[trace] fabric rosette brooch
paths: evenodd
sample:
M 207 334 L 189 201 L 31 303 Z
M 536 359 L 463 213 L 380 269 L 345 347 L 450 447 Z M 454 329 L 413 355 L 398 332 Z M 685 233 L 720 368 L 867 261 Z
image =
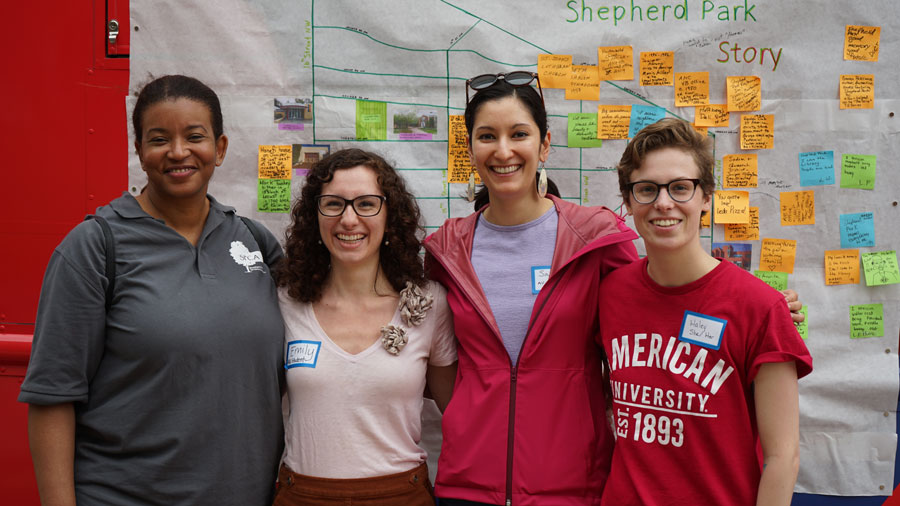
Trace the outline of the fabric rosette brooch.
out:
M 425 319 L 427 311 L 433 306 L 433 296 L 425 292 L 419 287 L 408 281 L 406 286 L 400 293 L 399 309 L 402 321 L 407 327 L 420 325 Z M 381 338 L 384 349 L 393 355 L 398 354 L 408 342 L 405 327 L 389 324 L 381 328 Z

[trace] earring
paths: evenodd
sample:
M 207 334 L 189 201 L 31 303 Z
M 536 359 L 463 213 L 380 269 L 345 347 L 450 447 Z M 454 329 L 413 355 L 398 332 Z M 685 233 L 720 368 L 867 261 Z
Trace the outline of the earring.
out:
M 538 182 L 538 193 L 540 198 L 544 198 L 546 196 L 548 188 L 548 182 L 547 173 L 543 161 L 541 164 L 539 177 Z
M 385 245 L 383 246 L 388 246 L 389 244 L 389 240 L 385 240 L 383 244 Z
M 316 241 L 318 242 L 317 243 L 320 245 L 322 244 L 322 240 L 320 239 Z
M 474 167 L 470 170 L 470 172 L 468 181 L 466 197 L 467 201 L 471 202 L 475 200 L 475 172 Z

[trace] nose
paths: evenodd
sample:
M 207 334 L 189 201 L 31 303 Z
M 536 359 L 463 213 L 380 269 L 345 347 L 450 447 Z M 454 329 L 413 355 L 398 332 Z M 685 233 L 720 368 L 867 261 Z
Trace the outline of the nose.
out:
M 189 152 L 189 149 L 185 140 L 183 139 L 177 138 L 172 140 L 168 154 L 169 158 L 177 160 L 183 159 L 187 157 Z
M 341 223 L 346 226 L 350 226 L 354 225 L 359 221 L 359 217 L 352 205 L 348 203 L 345 207 L 340 217 Z
M 497 143 L 497 145 L 495 153 L 495 157 L 501 159 L 510 158 L 512 151 L 508 139 L 500 138 Z
M 661 188 L 657 197 L 653 204 L 657 209 L 671 209 L 675 204 L 668 192 L 668 187 L 664 188 Z

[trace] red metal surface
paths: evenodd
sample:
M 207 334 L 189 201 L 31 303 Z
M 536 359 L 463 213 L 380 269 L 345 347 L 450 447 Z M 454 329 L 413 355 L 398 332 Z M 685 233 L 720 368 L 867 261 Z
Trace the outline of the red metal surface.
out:
M 106 19 L 107 7 L 103 1 L 74 0 L 67 2 L 11 2 L 5 5 L 0 40 L 7 49 L 4 55 L 4 79 L 0 80 L 0 137 L 3 147 L 0 193 L 0 405 L 0 504 L 38 505 L 26 434 L 27 405 L 15 402 L 28 358 L 43 270 L 53 250 L 71 228 L 99 206 L 119 195 L 127 186 L 127 148 L 125 106 L 128 84 L 128 57 L 107 57 Z M 120 24 L 120 37 L 110 54 L 127 55 L 130 38 L 127 0 L 109 0 Z

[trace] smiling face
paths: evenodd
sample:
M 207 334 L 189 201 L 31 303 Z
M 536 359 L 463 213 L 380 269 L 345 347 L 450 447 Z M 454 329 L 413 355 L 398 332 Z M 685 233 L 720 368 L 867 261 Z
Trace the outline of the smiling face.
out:
M 549 153 L 550 137 L 549 133 L 541 140 L 539 128 L 528 109 L 514 95 L 499 99 L 487 101 L 480 105 L 475 116 L 470 136 L 469 150 L 470 160 L 477 170 L 482 181 L 488 188 L 491 200 L 505 199 L 538 198 L 535 183 L 536 172 L 540 163 L 545 161 Z
M 148 179 L 147 192 L 158 201 L 202 196 L 205 197 L 209 181 L 216 167 L 222 163 L 227 149 L 227 136 L 221 135 L 217 140 L 214 135 L 209 107 L 200 102 L 185 98 L 157 102 L 147 107 L 143 114 L 142 123 L 141 142 L 135 142 L 135 148 Z
M 348 204 L 341 215 L 336 217 L 318 216 L 319 230 L 322 242 L 330 253 L 332 266 L 378 265 L 380 248 L 384 235 L 390 202 L 384 202 L 381 210 L 377 215 L 369 217 L 358 217 L 352 205 Z M 334 172 L 333 179 L 322 187 L 321 195 L 334 195 L 349 200 L 364 195 L 384 195 L 373 170 L 365 166 L 358 166 L 346 169 L 340 169 Z
M 691 252 L 696 248 L 702 251 L 699 239 L 701 212 L 710 210 L 711 200 L 698 185 L 690 201 L 682 203 L 673 201 L 665 189 L 661 189 L 655 201 L 649 204 L 637 203 L 629 192 L 625 196 L 625 204 L 629 212 L 633 216 L 636 229 L 643 239 L 649 256 L 655 253 L 677 254 L 685 252 Z M 639 168 L 630 173 L 630 182 L 647 181 L 664 184 L 677 179 L 699 179 L 700 172 L 693 157 L 687 151 L 677 148 L 667 147 L 652 151 L 645 155 Z

